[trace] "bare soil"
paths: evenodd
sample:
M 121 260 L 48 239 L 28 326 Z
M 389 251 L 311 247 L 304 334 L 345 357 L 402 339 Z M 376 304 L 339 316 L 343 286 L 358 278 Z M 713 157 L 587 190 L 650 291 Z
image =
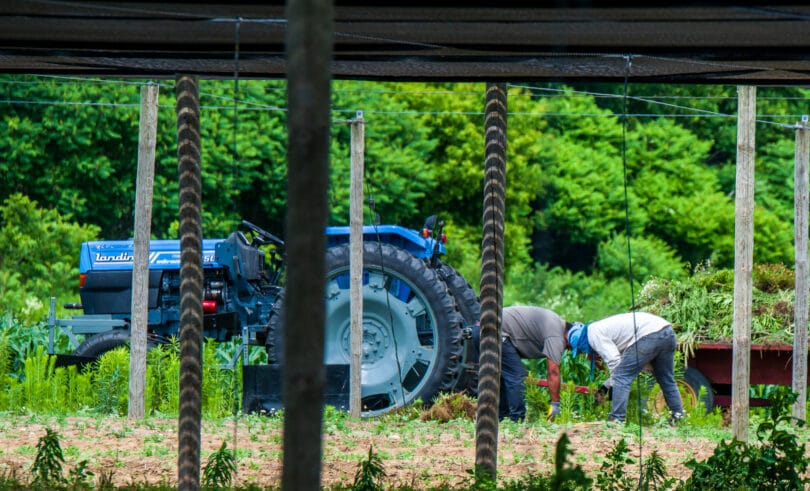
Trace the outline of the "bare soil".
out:
M 177 476 L 177 421 L 170 419 L 129 420 L 124 418 L 80 417 L 62 418 L 26 417 L 0 419 L 0 473 L 28 481 L 38 442 L 48 428 L 57 431 L 65 459 L 64 473 L 84 459 L 97 480 L 101 475 L 111 477 L 115 485 L 150 484 L 174 484 Z M 384 420 L 342 421 L 334 422 L 327 418 L 324 429 L 321 481 L 325 486 L 341 483 L 350 484 L 361 460 L 366 458 L 370 447 L 383 459 L 388 485 L 407 485 L 423 488 L 444 484 L 466 488 L 475 462 L 475 425 L 472 421 L 428 422 L 417 421 L 393 422 Z M 638 474 L 638 460 L 656 452 L 665 460 L 670 477 L 686 478 L 689 474 L 683 463 L 690 458 L 702 459 L 709 456 L 718 442 L 706 438 L 698 428 L 644 428 L 640 436 L 637 427 L 594 422 L 561 426 L 549 423 L 529 424 L 505 424 L 499 429 L 498 470 L 500 479 L 517 479 L 532 474 L 546 473 L 552 469 L 556 443 L 563 432 L 568 434 L 574 455 L 568 460 L 582 466 L 592 478 L 618 440 L 624 438 L 630 446 L 631 456 L 636 463 L 627 467 L 628 474 Z M 255 484 L 267 489 L 280 485 L 282 462 L 282 419 L 277 417 L 241 416 L 235 421 L 205 422 L 202 431 L 201 467 L 205 466 L 209 455 L 226 442 L 228 449 L 237 449 L 238 467 L 235 485 Z

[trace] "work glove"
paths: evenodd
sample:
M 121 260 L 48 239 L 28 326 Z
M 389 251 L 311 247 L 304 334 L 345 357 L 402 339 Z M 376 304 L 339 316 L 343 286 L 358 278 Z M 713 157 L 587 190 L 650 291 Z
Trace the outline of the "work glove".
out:
M 547 417 L 547 421 L 552 422 L 555 420 L 557 415 L 559 415 L 560 411 L 560 402 L 551 402 L 549 406 L 548 416 Z
M 610 389 L 606 385 L 602 385 L 598 390 L 595 395 L 595 402 L 597 405 L 601 404 L 606 401 L 610 400 Z

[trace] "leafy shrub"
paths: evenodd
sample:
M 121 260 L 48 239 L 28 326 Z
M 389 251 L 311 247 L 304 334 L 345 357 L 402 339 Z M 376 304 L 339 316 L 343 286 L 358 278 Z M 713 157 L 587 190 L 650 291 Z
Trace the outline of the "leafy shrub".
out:
M 222 368 L 223 361 L 220 357 L 217 349 L 218 343 L 207 341 L 203 343 L 203 365 L 202 402 L 206 417 L 220 417 L 236 413 L 239 408 L 242 385 L 241 369 L 242 365 L 238 363 L 231 369 Z
M 129 373 L 130 365 L 128 348 L 122 346 L 106 352 L 93 363 L 95 392 L 94 405 L 95 411 L 102 414 L 126 415 L 128 411 L 129 383 Z
M 44 321 L 26 322 L 14 317 L 10 313 L 0 316 L 0 350 L 4 355 L 2 359 L 4 363 L 9 363 L 8 371 L 16 375 L 21 374 L 25 360 L 30 356 L 34 355 L 37 349 L 48 346 L 49 340 L 49 328 Z M 68 336 L 56 328 L 54 332 L 54 349 L 58 352 L 66 352 L 70 350 L 70 342 Z
M 757 443 L 748 443 L 733 439 L 729 442 L 723 441 L 716 447 L 712 455 L 703 461 L 689 460 L 684 464 L 694 472 L 685 483 L 685 489 L 717 490 L 736 489 L 805 489 L 810 480 L 806 476 L 810 459 L 805 452 L 806 443 L 800 444 L 796 436 L 789 431 L 791 421 L 802 427 L 805 422 L 793 418 L 789 415 L 791 407 L 798 397 L 788 387 L 780 386 L 772 393 L 766 419 L 756 428 Z
M 567 490 L 586 489 L 590 489 L 593 480 L 588 477 L 580 465 L 571 463 L 569 459 L 573 453 L 570 447 L 570 440 L 565 432 L 560 437 L 556 445 L 554 465 L 554 473 L 549 482 L 549 489 Z
M 149 350 L 147 354 L 145 397 L 145 406 L 146 410 L 153 413 L 174 414 L 178 412 L 179 404 L 179 341 L 173 337 L 168 343 L 159 345 Z
M 504 305 L 524 304 L 529 305 L 540 305 L 555 311 L 568 321 L 590 322 L 627 309 L 632 304 L 630 286 L 626 278 L 605 279 L 598 275 L 587 275 L 582 272 L 573 273 L 561 268 L 549 268 L 543 265 L 531 266 L 519 266 L 511 267 L 505 280 L 504 295 Z
M 92 482 L 95 474 L 87 468 L 88 462 L 87 460 L 82 460 L 71 469 L 70 468 L 68 479 L 71 488 L 76 490 L 81 489 L 93 489 Z

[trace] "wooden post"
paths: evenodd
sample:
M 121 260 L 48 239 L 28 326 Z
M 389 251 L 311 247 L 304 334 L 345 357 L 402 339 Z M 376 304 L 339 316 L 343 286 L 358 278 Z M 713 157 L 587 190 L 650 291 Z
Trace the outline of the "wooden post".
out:
M 794 224 L 795 246 L 795 284 L 793 369 L 792 390 L 799 395 L 793 406 L 792 416 L 799 420 L 806 421 L 807 379 L 807 353 L 808 297 L 810 290 L 808 283 L 808 161 L 810 153 L 807 123 L 807 115 L 802 120 L 797 126 L 795 142 L 794 189 L 794 203 L 795 209 Z
M 750 340 L 752 309 L 752 297 L 754 185 L 755 127 L 756 105 L 756 87 L 742 86 L 738 88 L 738 127 L 735 214 L 735 263 L 734 286 L 733 342 L 732 387 L 732 436 L 743 443 L 748 441 L 748 422 L 750 375 Z
M 497 455 L 501 361 L 501 326 L 503 302 L 503 252 L 506 170 L 507 89 L 505 84 L 488 84 L 486 90 L 485 127 L 485 172 L 483 210 L 482 271 L 480 283 L 481 301 L 479 375 L 476 431 L 476 467 L 494 479 L 497 474 Z
M 148 291 L 149 243 L 151 232 L 152 204 L 158 105 L 159 85 L 149 83 L 141 88 L 141 100 L 139 130 L 138 163 L 136 186 L 135 219 L 133 251 L 132 293 L 131 306 L 130 368 L 128 414 L 129 418 L 143 418 L 145 414 L 145 388 L 148 310 Z
M 350 416 L 354 418 L 360 418 L 361 414 L 362 394 L 362 352 L 363 330 L 363 297 L 362 293 L 363 249 L 364 152 L 364 124 L 362 111 L 357 111 L 357 117 L 351 124 L 350 217 L 350 284 L 351 330 L 350 388 Z
M 320 491 L 324 389 L 326 385 L 324 365 L 324 342 L 326 271 L 325 257 L 328 210 L 328 193 L 332 48 L 334 28 L 334 4 L 332 0 L 289 0 L 286 4 L 286 43 L 288 106 L 288 160 L 286 233 L 287 271 L 284 322 L 286 327 L 284 337 L 283 399 L 284 404 L 283 459 L 281 486 L 283 491 Z

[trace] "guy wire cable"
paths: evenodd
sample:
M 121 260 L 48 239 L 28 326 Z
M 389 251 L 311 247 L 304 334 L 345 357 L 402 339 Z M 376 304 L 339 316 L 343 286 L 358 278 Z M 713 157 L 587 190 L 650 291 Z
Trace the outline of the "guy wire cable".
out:
M 240 35 L 241 17 L 235 22 L 234 39 L 234 77 L 233 106 L 234 120 L 232 131 L 232 145 L 233 164 L 232 169 L 235 188 L 237 186 L 236 179 L 238 175 L 238 169 L 239 161 L 237 141 L 239 116 L 238 109 L 239 53 Z M 238 427 L 239 419 L 239 399 L 236 367 L 232 370 L 233 378 L 233 408 L 234 412 L 233 437 L 233 457 L 235 463 L 237 460 Z M 243 360 L 243 368 L 249 361 L 249 344 L 246 349 L 238 348 L 243 350 L 242 356 L 248 358 Z M 233 211 L 236 212 L 236 200 L 233 203 Z M 242 345 L 246 344 L 248 339 L 242 339 Z M 235 474 L 239 472 L 237 465 Z
M 390 290 L 387 284 L 385 287 L 386 308 L 389 318 L 389 324 L 391 327 L 391 334 L 394 347 L 394 353 L 397 369 L 399 386 L 403 408 L 406 404 L 405 395 L 405 389 L 403 383 L 401 360 L 399 359 L 397 337 L 390 302 Z M 385 269 L 384 255 L 382 249 L 382 243 L 378 227 L 380 221 L 376 213 L 375 202 L 373 197 L 373 193 L 367 179 L 363 176 L 370 193 L 369 200 L 369 206 L 372 213 L 373 225 L 378 245 L 380 260 L 380 265 L 383 276 L 386 276 Z M 364 165 L 364 175 L 367 169 Z
M 624 194 L 625 216 L 625 225 L 628 260 L 628 274 L 630 286 L 631 298 L 631 309 L 633 320 L 634 338 L 634 342 L 633 346 L 636 358 L 636 365 L 639 365 L 638 340 L 637 333 L 635 295 L 634 291 L 632 262 L 631 241 L 629 214 L 628 181 L 627 172 L 627 157 L 626 153 L 627 131 L 627 115 L 628 83 L 629 75 L 632 65 L 632 55 L 627 55 L 626 60 L 626 68 L 623 87 L 622 130 L 622 144 L 621 149 L 623 169 Z M 638 409 L 639 443 L 639 481 L 642 477 L 643 446 L 642 413 L 641 377 L 637 375 L 636 382 Z

